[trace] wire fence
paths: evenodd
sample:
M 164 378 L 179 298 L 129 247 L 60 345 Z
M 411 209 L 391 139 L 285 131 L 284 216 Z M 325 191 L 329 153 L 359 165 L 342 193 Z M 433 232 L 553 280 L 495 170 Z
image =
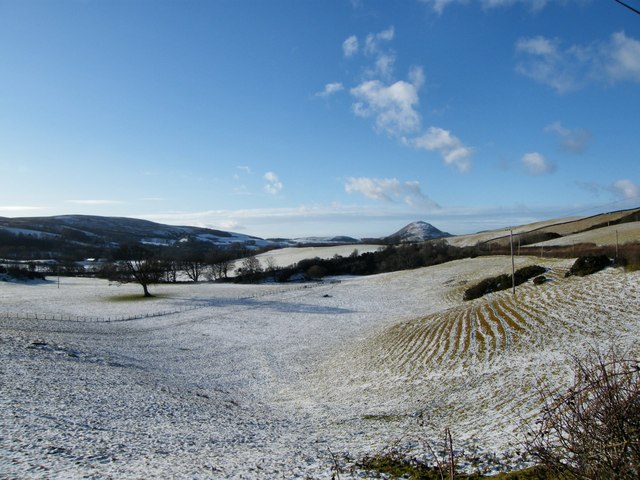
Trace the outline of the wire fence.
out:
M 244 302 L 263 297 L 314 288 L 323 285 L 327 283 L 317 282 L 319 283 L 307 284 L 294 288 L 287 288 L 275 289 L 264 292 L 256 292 L 250 295 L 236 297 L 218 298 L 206 301 L 200 301 L 196 304 L 187 305 L 183 305 L 167 310 L 162 310 L 130 315 L 90 316 L 78 315 L 66 313 L 45 313 L 0 311 L 0 319 L 13 320 L 36 320 L 93 323 L 124 322 L 179 314 L 205 308 L 218 307 L 235 303 Z

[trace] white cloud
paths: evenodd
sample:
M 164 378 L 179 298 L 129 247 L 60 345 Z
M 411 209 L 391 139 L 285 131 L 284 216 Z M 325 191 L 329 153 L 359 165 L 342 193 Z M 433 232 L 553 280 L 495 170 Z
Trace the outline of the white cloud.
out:
M 414 131 L 420 126 L 420 117 L 415 108 L 419 100 L 416 85 L 403 81 L 398 81 L 388 86 L 377 80 L 368 80 L 351 89 L 350 93 L 357 99 L 352 108 L 355 114 L 361 117 L 374 117 L 376 127 L 392 135 L 397 135 Z
M 549 3 L 548 0 L 476 0 L 482 7 L 490 9 L 490 8 L 505 7 L 518 4 L 527 6 L 534 12 L 541 10 Z M 437 14 L 442 14 L 445 8 L 450 5 L 455 3 L 462 4 L 469 4 L 470 0 L 420 0 L 421 2 L 430 6 Z
M 436 127 L 430 127 L 423 136 L 415 137 L 422 128 L 422 121 L 418 109 L 420 99 L 418 92 L 425 82 L 425 74 L 422 66 L 411 66 L 408 75 L 408 81 L 401 80 L 393 81 L 391 77 L 395 55 L 382 49 L 381 44 L 392 40 L 395 35 L 394 27 L 375 34 L 369 34 L 366 38 L 364 50 L 367 55 L 376 56 L 374 68 L 368 70 L 367 74 L 373 77 L 350 89 L 350 93 L 354 98 L 352 110 L 356 116 L 373 119 L 376 130 L 401 140 L 404 144 L 427 150 L 440 152 L 445 162 L 456 167 L 461 173 L 470 169 L 470 158 L 474 150 L 465 145 L 450 132 Z
M 41 210 L 45 207 L 30 206 L 10 205 L 0 205 L 0 212 L 8 212 L 12 213 L 21 212 L 29 212 Z
M 316 94 L 316 96 L 325 97 L 331 96 L 332 95 L 340 91 L 344 90 L 344 87 L 342 83 L 338 82 L 332 82 L 334 83 L 329 83 L 325 85 L 324 90 Z
M 362 177 L 355 178 L 351 177 L 346 180 L 345 189 L 346 193 L 358 193 L 370 199 L 392 202 L 401 201 L 408 205 L 415 207 L 426 207 L 435 208 L 438 206 L 421 191 L 419 182 L 415 181 L 400 182 L 397 178 L 385 179 Z
M 634 199 L 640 197 L 640 185 L 637 184 L 627 179 L 622 179 L 615 182 L 612 186 L 611 190 L 615 193 L 621 196 L 626 199 Z
M 344 58 L 350 58 L 362 51 L 366 57 L 373 58 L 373 64 L 365 70 L 366 77 L 376 77 L 381 76 L 389 80 L 393 73 L 396 57 L 395 53 L 384 45 L 394 39 L 396 29 L 392 26 L 387 29 L 376 33 L 369 33 L 365 38 L 364 44 L 361 49 L 359 41 L 355 35 L 350 36 L 343 42 L 342 47 Z
M 236 169 L 240 170 L 247 174 L 251 174 L 252 172 L 250 167 L 248 166 L 237 166 Z
M 436 13 L 441 14 L 442 14 L 446 6 L 450 5 L 450 4 L 455 2 L 458 0 L 421 0 L 421 2 L 431 6 L 431 7 Z
M 262 177 L 268 182 L 264 187 L 266 192 L 270 194 L 275 195 L 279 193 L 283 189 L 283 185 L 276 174 L 272 172 L 268 172 Z
M 547 161 L 544 156 L 537 152 L 526 153 L 522 158 L 522 162 L 528 172 L 532 175 L 541 175 L 553 172 L 556 168 L 552 164 Z
M 526 53 L 533 55 L 536 55 L 549 58 L 555 58 L 559 56 L 556 40 L 552 40 L 541 36 L 519 39 L 516 44 L 516 51 Z
M 470 167 L 470 158 L 473 153 L 473 149 L 463 144 L 460 139 L 447 130 L 437 127 L 431 127 L 421 136 L 413 139 L 409 142 L 415 147 L 429 151 L 438 151 L 447 165 L 455 166 L 459 171 L 463 173 L 468 171 Z
M 640 41 L 628 36 L 622 31 L 613 34 L 609 40 L 596 42 L 588 45 L 571 45 L 563 48 L 559 40 L 542 37 L 522 38 L 515 45 L 516 53 L 523 58 L 515 67 L 518 72 L 538 82 L 549 86 L 559 93 L 566 93 L 594 83 L 611 84 L 626 81 L 640 83 Z
M 419 66 L 411 66 L 409 73 L 409 80 L 411 84 L 415 86 L 416 89 L 420 89 L 424 85 L 425 81 L 425 76 L 423 68 Z
M 524 38 L 517 41 L 515 48 L 517 53 L 525 58 L 516 67 L 517 72 L 538 82 L 549 86 L 559 93 L 565 93 L 580 88 L 586 77 L 585 70 L 588 66 L 587 56 L 583 55 L 577 48 L 572 48 L 561 50 L 559 41 L 555 39 L 550 39 L 540 36 L 530 38 Z
M 391 26 L 387 29 L 377 33 L 371 33 L 367 35 L 365 42 L 365 53 L 370 55 L 374 55 L 378 53 L 380 49 L 380 44 L 386 42 L 392 41 L 395 35 L 395 30 L 393 26 Z
M 343 54 L 346 58 L 350 58 L 357 54 L 359 49 L 359 45 L 357 37 L 354 34 L 345 40 L 342 45 Z
M 634 39 L 629 37 L 623 32 L 618 32 L 613 34 L 611 40 L 604 48 L 603 56 L 607 58 L 605 67 L 607 78 L 612 82 L 628 80 L 626 81 L 640 82 L 640 41 Z
M 564 150 L 573 153 L 581 153 L 585 151 L 591 139 L 591 135 L 588 131 L 581 129 L 567 129 L 558 121 L 557 121 L 545 127 L 545 132 L 555 134 L 559 139 L 560 147 Z
M 120 205 L 126 203 L 122 201 L 113 200 L 99 199 L 82 199 L 80 200 L 71 200 L 68 202 L 83 205 Z

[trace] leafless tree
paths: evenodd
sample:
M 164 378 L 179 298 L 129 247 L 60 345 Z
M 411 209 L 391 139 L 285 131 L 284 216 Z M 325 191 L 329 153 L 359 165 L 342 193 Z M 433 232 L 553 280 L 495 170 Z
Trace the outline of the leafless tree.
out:
M 262 272 L 263 270 L 259 259 L 254 255 L 245 258 L 242 262 L 239 271 L 241 274 L 250 275 Z
M 142 286 L 145 298 L 154 296 L 149 291 L 149 285 L 159 282 L 162 278 L 165 272 L 161 261 L 155 257 L 154 253 L 140 245 L 123 245 L 118 250 L 115 255 L 117 262 L 117 267 L 110 272 L 110 279 L 121 282 L 137 282 Z
M 182 262 L 182 270 L 187 276 L 190 279 L 194 282 L 198 282 L 199 278 L 203 273 L 206 266 L 204 259 L 192 256 L 185 258 Z

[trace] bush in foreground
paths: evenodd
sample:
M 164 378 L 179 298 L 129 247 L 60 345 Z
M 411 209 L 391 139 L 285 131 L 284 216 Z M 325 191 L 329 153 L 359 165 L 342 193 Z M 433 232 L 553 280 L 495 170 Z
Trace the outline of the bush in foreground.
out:
M 532 432 L 527 446 L 529 453 L 557 478 L 578 479 L 640 479 L 640 368 L 638 361 L 613 351 L 605 355 L 593 353 L 585 359 L 574 360 L 574 383 L 564 392 L 559 394 L 551 387 L 544 389 L 540 392 L 544 405 L 541 416 Z

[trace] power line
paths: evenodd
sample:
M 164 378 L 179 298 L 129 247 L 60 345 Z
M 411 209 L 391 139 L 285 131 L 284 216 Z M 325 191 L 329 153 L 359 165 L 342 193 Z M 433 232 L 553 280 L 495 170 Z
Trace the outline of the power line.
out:
M 635 13 L 640 15 L 640 11 L 634 8 L 620 0 L 613 0 L 627 8 Z

